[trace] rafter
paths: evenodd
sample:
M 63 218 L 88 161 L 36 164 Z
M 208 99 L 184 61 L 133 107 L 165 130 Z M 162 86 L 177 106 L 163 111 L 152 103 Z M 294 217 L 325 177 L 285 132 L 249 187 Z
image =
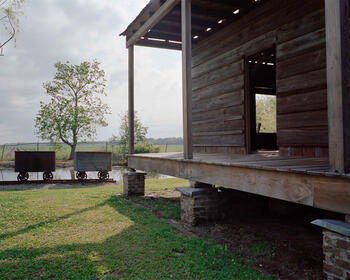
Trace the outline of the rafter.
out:
M 148 39 L 141 39 L 134 45 L 140 46 L 149 47 L 166 49 L 173 50 L 181 50 L 181 44 L 167 41 L 156 41 Z
M 127 36 L 127 40 L 126 45 L 128 47 L 133 44 L 140 40 L 141 37 L 143 36 L 153 27 L 171 10 L 177 5 L 180 3 L 180 0 L 167 0 L 164 4 L 160 6 L 160 8 L 138 29 L 129 39 Z

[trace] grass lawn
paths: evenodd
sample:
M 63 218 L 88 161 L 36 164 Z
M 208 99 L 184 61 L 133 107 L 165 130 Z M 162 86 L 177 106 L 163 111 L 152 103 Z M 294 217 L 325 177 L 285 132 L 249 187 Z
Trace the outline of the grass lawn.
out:
M 243 264 L 223 247 L 214 245 L 208 245 L 204 240 L 180 236 L 169 224 L 153 215 L 150 211 L 135 205 L 130 201 L 115 195 L 121 193 L 122 186 L 102 186 L 104 187 L 51 190 L 46 189 L 23 191 L 0 192 L 0 279 L 169 279 L 272 279 L 258 274 L 253 269 Z M 185 181 L 178 179 L 164 179 L 160 180 L 147 180 L 146 190 L 159 191 L 168 188 L 186 185 Z M 171 209 L 171 215 L 180 209 Z M 163 203 L 160 207 L 167 206 Z

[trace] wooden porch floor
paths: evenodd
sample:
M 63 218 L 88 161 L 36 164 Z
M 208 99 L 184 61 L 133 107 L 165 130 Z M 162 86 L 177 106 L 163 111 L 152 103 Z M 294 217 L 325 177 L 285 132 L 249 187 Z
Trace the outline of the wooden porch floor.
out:
M 350 174 L 341 174 L 329 172 L 328 158 L 292 157 L 283 157 L 277 152 L 257 152 L 259 153 L 248 155 L 216 154 L 194 154 L 194 158 L 190 160 L 185 160 L 182 153 L 167 153 L 130 155 L 128 161 L 128 167 L 149 172 L 153 172 L 205 183 L 218 185 L 242 191 L 288 201 L 346 214 L 350 214 Z
M 194 158 L 190 162 L 198 162 L 210 164 L 238 167 L 243 167 L 257 169 L 281 171 L 287 172 L 308 174 L 332 176 L 348 178 L 350 179 L 350 174 L 338 174 L 329 172 L 329 165 L 328 158 L 300 157 L 281 157 L 278 151 L 267 151 L 265 152 L 258 152 L 253 154 L 247 155 L 221 154 L 194 154 Z M 155 154 L 143 154 L 135 155 L 133 156 L 159 159 L 163 159 L 179 161 L 185 161 L 182 153 L 157 153 Z

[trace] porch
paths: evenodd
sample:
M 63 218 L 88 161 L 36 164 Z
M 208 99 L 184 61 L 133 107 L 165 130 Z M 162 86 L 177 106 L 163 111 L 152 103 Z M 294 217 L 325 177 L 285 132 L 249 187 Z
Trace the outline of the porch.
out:
M 285 157 L 276 152 L 260 152 L 248 155 L 222 154 L 194 154 L 193 159 L 184 159 L 183 153 L 137 154 L 130 155 L 128 161 L 129 167 L 139 170 L 144 170 L 148 172 L 154 172 L 204 183 L 211 184 L 273 198 L 346 214 L 350 214 L 350 174 L 329 172 L 329 163 L 328 158 L 298 157 Z

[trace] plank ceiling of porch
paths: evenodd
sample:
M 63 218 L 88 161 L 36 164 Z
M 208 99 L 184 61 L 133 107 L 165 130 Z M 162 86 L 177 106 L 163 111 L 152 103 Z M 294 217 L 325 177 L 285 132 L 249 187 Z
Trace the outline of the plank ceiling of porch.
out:
M 250 10 L 262 4 L 265 0 L 192 0 L 192 29 L 193 43 L 195 44 L 208 37 L 232 22 L 242 16 Z M 170 44 L 173 46 L 177 44 L 179 49 L 181 48 L 181 3 L 176 6 L 137 43 L 141 45 L 146 45 L 148 42 L 155 45 Z

